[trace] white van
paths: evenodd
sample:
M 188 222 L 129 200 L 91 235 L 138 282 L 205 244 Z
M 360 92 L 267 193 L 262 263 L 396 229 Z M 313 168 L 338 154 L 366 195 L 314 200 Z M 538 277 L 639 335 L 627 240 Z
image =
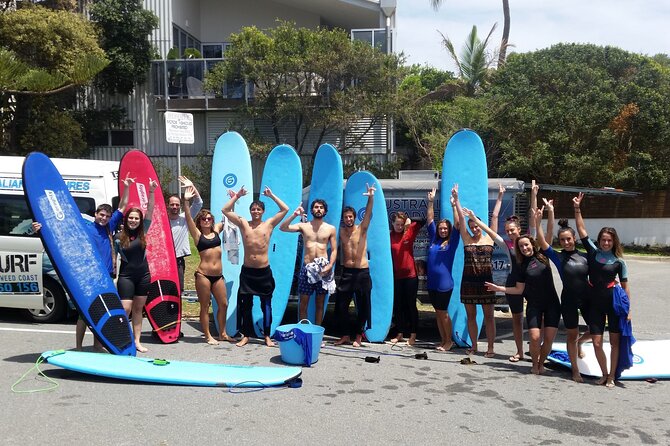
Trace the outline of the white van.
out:
M 24 157 L 0 156 L 0 307 L 6 307 L 26 309 L 28 316 L 36 322 L 54 322 L 63 318 L 72 306 L 55 272 L 38 236 L 33 233 L 31 226 L 32 220 L 24 196 L 21 173 Z M 118 176 L 119 162 L 109 161 L 52 158 L 54 165 L 59 170 L 83 216 L 92 220 L 97 206 L 104 203 L 111 204 L 114 209 L 118 206 Z

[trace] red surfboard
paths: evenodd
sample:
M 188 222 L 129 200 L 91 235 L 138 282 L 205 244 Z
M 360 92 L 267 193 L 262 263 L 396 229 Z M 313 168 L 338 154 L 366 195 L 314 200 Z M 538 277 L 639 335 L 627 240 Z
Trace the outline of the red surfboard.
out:
M 146 256 L 151 276 L 151 284 L 145 306 L 146 315 L 154 331 L 163 343 L 172 343 L 178 341 L 180 335 L 181 317 L 181 302 L 177 267 L 174 244 L 169 220 L 158 176 L 149 157 L 143 152 L 139 150 L 132 150 L 125 153 L 120 162 L 119 177 L 119 196 L 121 196 L 125 186 L 122 179 L 128 176 L 135 179 L 135 183 L 129 192 L 129 200 L 127 208 L 136 207 L 146 213 L 148 202 L 149 190 L 149 180 L 153 179 L 159 182 L 158 186 L 154 192 L 155 201 L 152 222 L 146 235 L 147 245 Z

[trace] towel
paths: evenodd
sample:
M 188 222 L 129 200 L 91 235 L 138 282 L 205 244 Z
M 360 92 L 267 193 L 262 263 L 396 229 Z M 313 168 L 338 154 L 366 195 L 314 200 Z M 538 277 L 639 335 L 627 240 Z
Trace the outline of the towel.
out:
M 308 281 L 309 283 L 314 284 L 321 281 L 323 289 L 330 293 L 334 293 L 336 289 L 336 286 L 334 278 L 334 268 L 330 270 L 328 274 L 324 276 L 321 275 L 321 272 L 329 263 L 328 259 L 324 257 L 316 257 L 314 261 L 305 265 Z
M 306 333 L 298 328 L 294 328 L 286 332 L 276 330 L 273 337 L 280 342 L 283 342 L 293 340 L 302 348 L 304 365 L 311 368 L 312 346 L 312 335 Z
M 617 379 L 621 376 L 622 372 L 633 366 L 633 357 L 632 346 L 636 341 L 632 332 L 632 322 L 627 318 L 630 308 L 630 303 L 628 295 L 618 283 L 614 288 L 613 293 L 613 305 L 615 313 L 619 316 L 620 339 L 619 350 L 619 359 L 615 375 Z
M 222 220 L 223 224 L 223 228 L 222 232 L 223 238 L 223 247 L 227 252 L 228 260 L 235 265 L 239 264 L 239 249 L 240 242 L 239 229 L 224 216 Z

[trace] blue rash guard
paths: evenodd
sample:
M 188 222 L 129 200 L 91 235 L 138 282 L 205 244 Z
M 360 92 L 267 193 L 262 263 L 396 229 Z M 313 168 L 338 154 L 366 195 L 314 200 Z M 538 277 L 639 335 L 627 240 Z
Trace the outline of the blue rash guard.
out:
M 427 289 L 435 291 L 445 292 L 453 289 L 454 285 L 453 277 L 451 273 L 456 251 L 460 241 L 460 232 L 452 229 L 449 241 L 445 246 L 442 245 L 443 241 L 437 234 L 436 223 L 433 221 L 427 228 L 430 244 L 428 249 L 427 268 Z

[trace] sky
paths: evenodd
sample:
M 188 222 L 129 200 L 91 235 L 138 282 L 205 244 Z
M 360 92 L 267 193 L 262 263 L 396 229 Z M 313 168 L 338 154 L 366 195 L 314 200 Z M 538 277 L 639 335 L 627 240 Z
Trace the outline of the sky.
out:
M 563 42 L 586 43 L 615 46 L 628 51 L 650 55 L 661 53 L 670 54 L 670 0 L 510 0 L 510 44 L 515 45 L 507 52 L 526 52 L 549 47 L 554 44 Z M 455 67 L 443 45 L 438 30 L 451 39 L 458 53 L 473 25 L 477 26 L 479 36 L 484 39 L 495 22 L 499 24 L 491 39 L 495 48 L 500 45 L 503 23 L 502 0 L 468 0 L 464 1 L 444 0 L 440 9 L 436 11 L 431 8 L 429 0 L 397 0 L 396 39 L 396 53 L 404 52 L 408 63 L 427 64 L 439 69 L 455 71 Z

